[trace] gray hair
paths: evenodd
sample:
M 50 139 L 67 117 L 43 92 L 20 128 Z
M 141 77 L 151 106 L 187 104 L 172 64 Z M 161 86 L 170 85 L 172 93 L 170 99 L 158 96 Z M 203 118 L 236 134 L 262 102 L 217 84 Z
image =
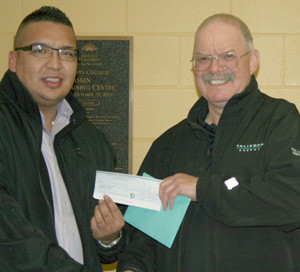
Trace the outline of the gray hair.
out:
M 243 37 L 245 42 L 245 46 L 248 52 L 249 51 L 254 49 L 253 42 L 253 38 L 248 27 L 242 20 L 235 16 L 230 14 L 220 13 L 211 16 L 204 20 L 200 26 L 198 28 L 195 34 L 195 40 L 196 42 L 196 37 L 200 30 L 209 25 L 210 23 L 218 21 L 227 24 L 234 26 L 238 29 L 239 29 Z M 195 50 L 195 44 L 194 46 L 194 52 Z

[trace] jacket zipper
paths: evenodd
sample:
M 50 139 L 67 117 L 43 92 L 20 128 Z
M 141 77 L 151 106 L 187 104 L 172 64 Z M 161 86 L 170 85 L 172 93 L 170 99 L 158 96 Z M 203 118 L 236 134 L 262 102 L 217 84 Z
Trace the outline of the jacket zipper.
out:
M 177 272 L 181 272 L 186 270 L 181 270 L 181 248 L 183 232 L 184 225 L 185 221 L 185 216 L 184 218 L 181 225 L 180 231 L 179 242 L 178 259 L 178 268 Z M 207 156 L 211 155 L 210 154 L 210 149 L 209 138 L 207 134 L 203 131 L 201 132 L 204 132 L 205 136 L 207 140 L 206 142 L 208 143 L 208 147 L 206 153 Z
M 37 166 L 38 168 L 38 173 L 39 181 L 42 192 L 45 199 L 50 212 L 51 217 L 53 225 L 55 225 L 54 214 L 53 210 L 44 188 L 41 176 L 40 164 L 41 164 L 40 160 L 39 158 Z M 37 147 L 37 151 L 38 149 L 40 153 L 40 156 L 43 156 L 42 151 L 42 135 L 41 136 Z M 50 183 L 50 180 L 49 181 Z

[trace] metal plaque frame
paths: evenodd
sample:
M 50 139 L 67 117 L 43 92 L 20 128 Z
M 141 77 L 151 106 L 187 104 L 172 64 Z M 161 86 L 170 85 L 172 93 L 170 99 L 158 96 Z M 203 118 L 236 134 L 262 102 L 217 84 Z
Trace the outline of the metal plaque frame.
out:
M 132 90 L 133 66 L 133 37 L 122 36 L 118 37 L 112 36 L 77 36 L 77 41 L 79 53 L 79 59 L 76 79 L 72 89 L 77 98 L 86 109 L 88 118 L 93 124 L 104 132 L 114 148 L 116 155 L 116 166 L 115 170 L 118 172 L 132 174 L 132 155 L 133 141 L 132 134 L 133 94 Z

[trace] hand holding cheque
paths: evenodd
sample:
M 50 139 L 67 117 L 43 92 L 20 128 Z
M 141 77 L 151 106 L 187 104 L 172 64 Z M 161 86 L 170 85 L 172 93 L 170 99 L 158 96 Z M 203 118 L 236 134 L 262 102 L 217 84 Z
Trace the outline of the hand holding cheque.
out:
M 182 193 L 187 193 L 193 196 L 192 189 L 197 186 L 192 184 L 195 182 L 193 177 L 182 174 L 178 174 L 168 178 L 163 181 L 155 179 L 145 173 L 144 172 L 143 177 L 124 174 L 97 171 L 94 198 L 101 198 L 105 195 L 109 195 L 113 201 L 122 204 L 130 205 L 127 210 L 124 216 L 124 220 L 161 243 L 170 248 L 174 240 L 191 200 L 191 198 L 178 194 Z M 165 209 L 162 208 L 163 206 L 159 198 L 159 190 L 166 181 L 166 185 L 162 189 L 171 194 L 170 201 L 172 209 L 167 209 L 168 201 L 166 197 Z M 188 187 L 185 191 L 182 188 L 184 184 Z
M 94 216 L 91 220 L 91 228 L 93 236 L 96 240 L 100 241 L 105 244 L 108 244 L 115 240 L 119 237 L 120 233 L 120 229 L 122 229 L 125 224 L 122 214 L 118 207 L 114 204 L 111 198 L 105 195 L 103 200 L 99 200 L 98 204 L 95 208 Z
M 171 210 L 173 208 L 175 199 L 179 195 L 187 196 L 192 200 L 196 200 L 196 188 L 197 178 L 184 174 L 178 174 L 169 177 L 163 180 L 155 179 L 151 177 L 129 175 L 112 172 L 97 171 L 94 194 L 94 198 L 102 200 L 104 195 L 108 195 L 113 201 L 117 203 L 159 211 L 161 208 L 161 202 L 163 205 L 163 209 L 166 210 L 168 206 L 169 201 Z

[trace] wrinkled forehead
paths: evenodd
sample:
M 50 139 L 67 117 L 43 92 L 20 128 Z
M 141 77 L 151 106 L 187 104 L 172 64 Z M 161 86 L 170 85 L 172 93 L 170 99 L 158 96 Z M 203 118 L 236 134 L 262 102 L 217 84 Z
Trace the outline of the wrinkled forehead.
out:
M 238 53 L 245 51 L 246 46 L 246 42 L 244 38 L 240 29 L 236 26 L 232 24 L 219 21 L 213 21 L 206 25 L 199 27 L 195 35 L 194 50 L 194 54 L 198 53 L 211 54 L 217 54 L 222 53 L 228 51 L 242 51 Z

